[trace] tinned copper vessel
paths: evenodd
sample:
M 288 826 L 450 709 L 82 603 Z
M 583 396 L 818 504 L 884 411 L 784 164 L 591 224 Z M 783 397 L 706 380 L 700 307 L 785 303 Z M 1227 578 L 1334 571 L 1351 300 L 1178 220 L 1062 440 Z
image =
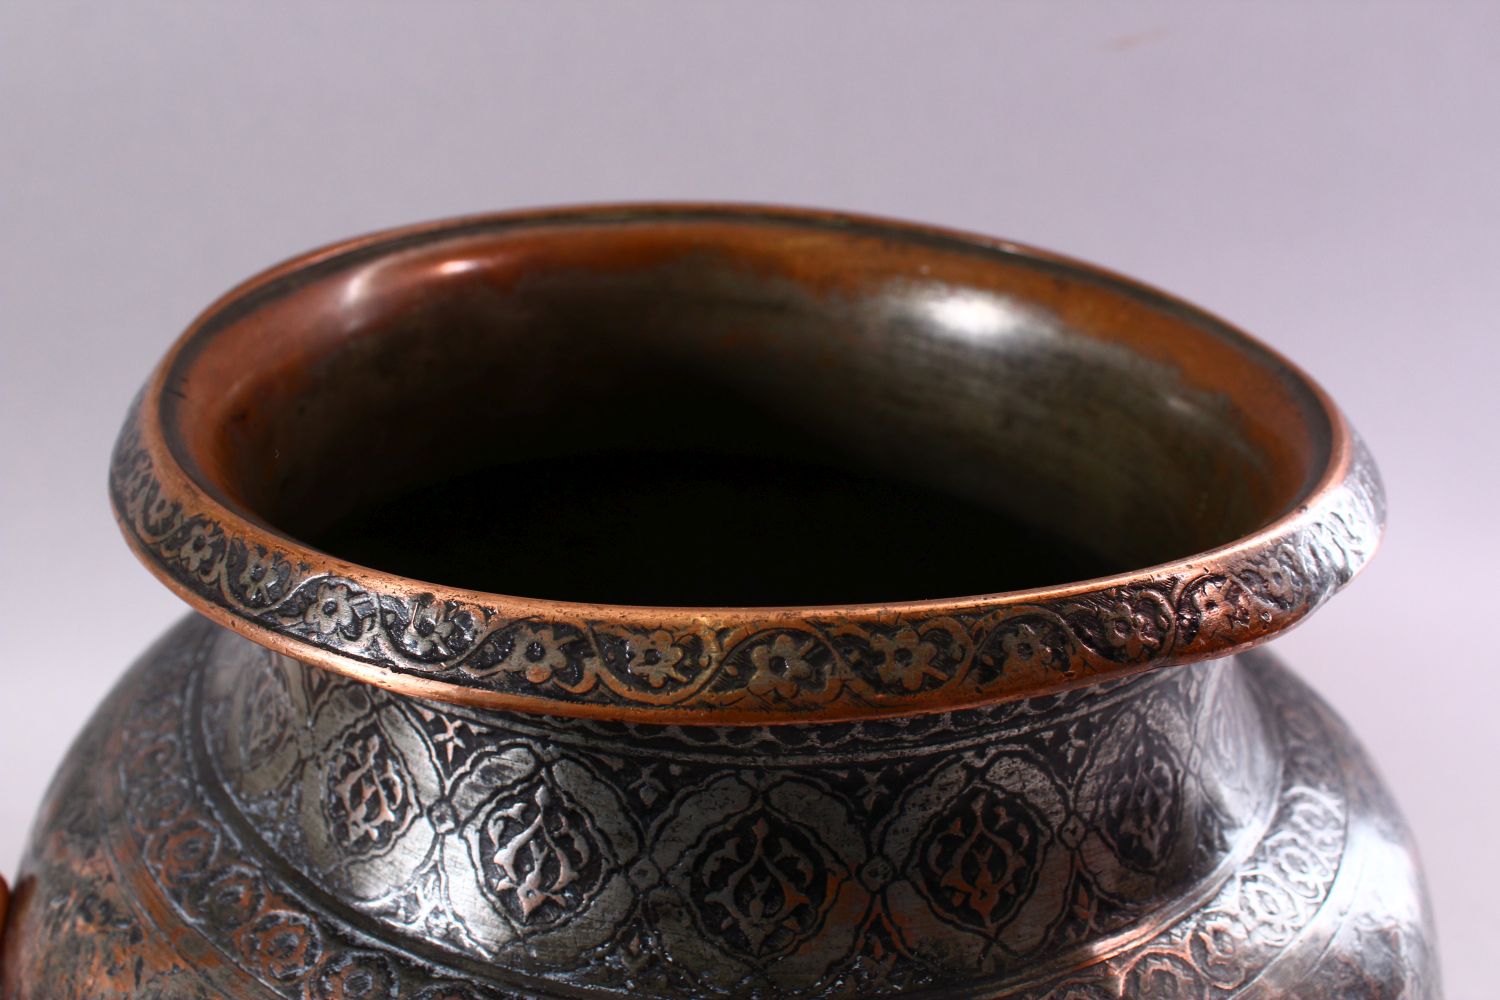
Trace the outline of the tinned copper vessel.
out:
M 257 276 L 216 302 L 170 349 L 131 410 L 113 458 L 109 491 L 125 537 L 149 569 L 196 610 L 137 661 L 79 738 L 49 791 L 11 897 L 0 965 L 4 997 L 1001 997 L 1436 997 L 1438 973 L 1408 833 L 1363 752 L 1324 703 L 1258 645 L 1299 622 L 1361 570 L 1384 521 L 1372 459 L 1328 397 L 1292 364 L 1222 321 L 1118 275 L 1007 242 L 866 218 L 778 209 L 667 205 L 589 208 L 472 218 L 382 233 L 319 250 Z

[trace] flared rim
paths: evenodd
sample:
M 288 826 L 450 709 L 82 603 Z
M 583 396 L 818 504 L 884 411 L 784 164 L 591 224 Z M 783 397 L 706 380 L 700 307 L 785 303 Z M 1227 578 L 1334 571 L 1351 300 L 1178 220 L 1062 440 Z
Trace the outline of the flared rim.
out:
M 581 207 L 478 216 L 388 230 L 311 251 L 253 277 L 212 304 L 171 347 L 133 405 L 113 456 L 109 489 L 117 518 L 134 551 L 165 584 L 205 616 L 283 654 L 414 697 L 506 710 L 666 724 L 749 725 L 853 719 L 944 711 L 1039 695 L 1153 668 L 1230 655 L 1293 627 L 1358 572 L 1374 552 L 1384 522 L 1383 494 L 1372 460 L 1329 397 L 1294 365 L 1241 330 L 1163 292 L 1089 264 L 1007 241 L 872 217 L 763 206 L 655 204 Z M 320 274 L 403 249 L 478 233 L 572 224 L 635 225 L 698 219 L 856 230 L 899 241 L 926 241 L 1011 261 L 1026 259 L 1122 291 L 1228 338 L 1315 401 L 1330 435 L 1326 465 L 1284 515 L 1224 546 L 1136 571 L 1049 587 L 906 603 L 765 607 L 647 607 L 527 598 L 448 587 L 345 562 L 288 536 L 208 483 L 180 450 L 173 404 L 182 367 L 215 332 Z M 517 650 L 563 651 L 540 666 Z M 340 610 L 333 627 L 316 609 L 331 603 Z

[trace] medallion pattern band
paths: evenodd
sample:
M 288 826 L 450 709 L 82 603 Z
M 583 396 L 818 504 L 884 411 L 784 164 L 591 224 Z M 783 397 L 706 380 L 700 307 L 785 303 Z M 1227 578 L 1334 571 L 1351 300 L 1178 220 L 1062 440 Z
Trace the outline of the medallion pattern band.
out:
M 109 736 L 54 791 L 28 868 L 47 889 L 23 920 L 60 943 L 45 960 L 84 962 L 115 976 L 137 997 L 420 997 L 424 1000 L 583 995 L 1070 997 L 1269 995 L 1308 976 L 1351 984 L 1349 996 L 1421 996 L 1431 961 L 1403 877 L 1405 845 L 1385 802 L 1369 800 L 1344 733 L 1304 689 L 1266 659 L 1145 675 L 1105 688 L 917 719 L 795 727 L 658 727 L 474 713 L 389 695 L 269 653 L 200 621 L 179 628 L 125 699 L 106 708 Z M 146 967 L 132 957 L 167 930 L 180 960 Z M 1349 943 L 1379 931 L 1382 949 L 1354 951 Z M 1243 767 L 1269 751 L 1268 770 Z

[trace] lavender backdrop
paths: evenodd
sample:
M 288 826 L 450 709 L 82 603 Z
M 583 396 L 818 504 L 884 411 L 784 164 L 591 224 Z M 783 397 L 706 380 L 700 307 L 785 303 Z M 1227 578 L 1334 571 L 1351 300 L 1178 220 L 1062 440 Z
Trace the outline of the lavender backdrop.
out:
M 1491 847 L 1500 812 L 1493 764 L 1500 748 L 1496 514 L 1500 283 L 1500 3 L 1255 3 L 596 3 L 47 4 L 15 0 L 0 7 L 0 628 L 6 639 L 0 693 L 0 870 L 13 872 L 30 816 L 65 746 L 124 665 L 182 611 L 117 540 L 102 491 L 108 448 L 127 401 L 172 336 L 219 291 L 274 260 L 344 235 L 422 218 L 543 203 L 650 198 L 782 201 L 890 214 L 1009 236 L 1095 260 L 1174 290 L 1242 324 L 1302 363 L 1338 397 L 1381 459 L 1393 505 L 1386 549 L 1363 579 L 1280 647 L 1366 738 L 1416 828 L 1431 876 L 1451 997 L 1487 995 L 1500 866 Z M 70 600 L 89 603 L 89 616 L 63 612 Z

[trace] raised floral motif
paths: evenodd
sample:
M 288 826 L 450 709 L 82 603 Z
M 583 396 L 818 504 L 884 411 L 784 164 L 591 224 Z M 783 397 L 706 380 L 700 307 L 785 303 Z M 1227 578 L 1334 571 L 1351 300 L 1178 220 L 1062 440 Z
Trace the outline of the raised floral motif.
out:
M 505 791 L 486 811 L 478 823 L 477 850 L 484 891 L 504 913 L 520 924 L 545 923 L 568 918 L 598 886 L 607 860 L 587 815 L 544 773 L 533 782 Z
M 243 962 L 258 974 L 273 982 L 284 983 L 301 980 L 315 968 L 323 950 L 321 936 L 313 919 L 302 913 L 286 911 L 271 911 L 260 916 L 239 933 L 238 943 Z
M 381 953 L 366 951 L 346 951 L 328 957 L 320 965 L 313 977 L 309 993 L 314 1000 L 389 1000 L 397 996 L 398 979 L 390 961 Z
M 325 773 L 326 808 L 334 838 L 350 852 L 362 853 L 384 849 L 410 822 L 416 810 L 407 767 L 378 722 L 371 720 L 345 734 Z
M 265 607 L 274 604 L 287 591 L 291 573 L 290 564 L 277 553 L 236 541 L 230 545 L 228 565 L 231 584 L 237 597 L 251 608 Z
M 876 671 L 884 683 L 893 687 L 898 686 L 909 691 L 917 690 L 928 680 L 946 680 L 945 673 L 932 668 L 940 653 L 935 643 L 926 640 L 913 628 L 907 627 L 890 634 L 875 634 L 870 637 L 870 647 L 881 659 Z
M 185 536 L 177 545 L 178 558 L 188 573 L 196 575 L 211 569 L 220 556 L 222 545 L 222 538 L 217 532 L 211 532 L 208 526 L 201 522 L 193 522 L 186 526 Z
M 317 583 L 315 593 L 302 616 L 303 623 L 311 633 L 325 637 L 337 632 L 348 638 L 353 638 L 362 632 L 359 605 L 368 601 L 365 595 L 356 592 L 349 584 L 333 580 L 325 580 Z
M 692 873 L 701 922 L 708 932 L 739 953 L 756 960 L 787 952 L 818 930 L 833 887 L 828 871 L 827 852 L 818 842 L 816 833 L 771 811 L 756 810 L 708 834 Z
M 752 667 L 744 683 L 744 690 L 751 695 L 764 699 L 772 698 L 791 699 L 818 675 L 815 656 L 822 651 L 819 640 L 782 631 L 769 640 L 754 645 L 750 650 L 748 658 Z
M 467 652 L 473 644 L 477 618 L 471 609 L 450 601 L 439 601 L 428 595 L 421 595 L 410 604 L 392 605 L 387 621 L 388 632 L 399 649 L 407 656 L 420 662 L 439 661 Z
M 1024 798 L 994 789 L 976 781 L 956 799 L 950 809 L 930 826 L 924 849 L 920 853 L 920 882 L 937 912 L 958 923 L 992 933 L 1012 918 L 1029 896 L 1037 880 L 1043 847 L 1047 838 L 1046 824 Z
M 249 922 L 261 908 L 265 895 L 262 879 L 258 873 L 241 864 L 234 864 L 214 874 L 205 886 L 198 904 L 204 919 L 219 930 L 237 928 Z
M 642 678 L 653 688 L 660 688 L 669 682 L 683 683 L 687 678 L 676 669 L 684 656 L 683 651 L 674 644 L 672 635 L 667 631 L 659 629 L 644 633 L 628 642 L 629 649 L 626 668 L 631 675 Z
M 463 661 L 463 670 L 471 676 L 485 677 L 497 672 L 519 673 L 533 684 L 545 684 L 568 666 L 569 658 L 567 648 L 572 638 L 551 626 L 532 623 L 523 623 L 515 628 L 509 639 L 509 649 L 491 665 L 483 665 L 472 660 Z

